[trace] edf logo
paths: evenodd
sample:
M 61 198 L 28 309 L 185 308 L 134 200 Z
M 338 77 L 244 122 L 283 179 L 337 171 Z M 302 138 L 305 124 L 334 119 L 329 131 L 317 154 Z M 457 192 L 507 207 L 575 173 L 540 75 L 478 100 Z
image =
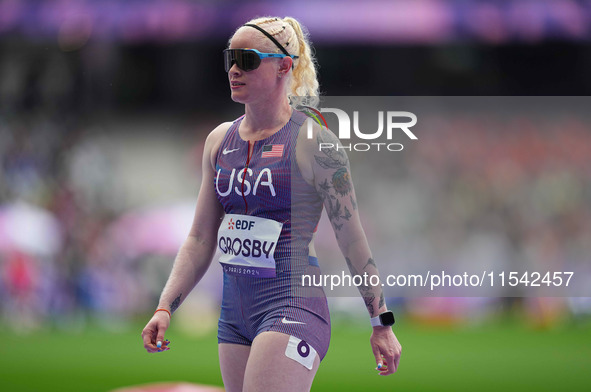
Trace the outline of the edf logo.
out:
M 234 222 L 230 218 L 229 225 L 229 229 L 234 229 L 234 225 L 237 230 L 251 230 L 253 227 L 255 223 L 254 221 L 243 220 L 237 219 L 234 224 Z

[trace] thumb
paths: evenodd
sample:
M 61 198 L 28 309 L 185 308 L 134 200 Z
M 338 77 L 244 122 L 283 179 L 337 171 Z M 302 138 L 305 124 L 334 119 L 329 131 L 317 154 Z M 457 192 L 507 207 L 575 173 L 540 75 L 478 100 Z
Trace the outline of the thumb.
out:
M 164 341 L 164 334 L 166 330 L 166 328 L 159 326 L 157 335 L 156 340 L 156 344 L 158 348 L 161 348 Z
M 374 355 L 376 362 L 378 370 L 383 366 L 383 362 L 381 354 L 379 348 L 376 346 L 372 345 L 372 351 Z

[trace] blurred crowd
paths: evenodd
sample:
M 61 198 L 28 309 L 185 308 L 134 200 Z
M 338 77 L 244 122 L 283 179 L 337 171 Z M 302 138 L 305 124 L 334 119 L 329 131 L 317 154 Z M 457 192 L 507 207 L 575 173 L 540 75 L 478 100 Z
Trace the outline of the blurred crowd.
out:
M 46 51 L 16 50 L 13 56 L 3 56 L 0 62 L 0 284 L 0 312 L 2 319 L 19 331 L 38 327 L 47 321 L 72 327 L 78 325 L 92 313 L 114 314 L 137 305 L 128 303 L 131 297 L 127 292 L 134 289 L 130 275 L 134 272 L 123 267 L 114 259 L 93 257 L 93 250 L 108 224 L 124 212 L 112 183 L 113 166 L 108 152 L 98 143 L 93 143 L 91 136 L 97 134 L 96 125 L 83 114 L 84 98 L 94 99 L 99 109 L 102 101 L 93 96 L 91 88 L 82 89 L 91 95 L 80 95 L 80 88 L 75 88 L 83 71 L 71 62 L 71 58 L 52 48 Z
M 110 292 L 120 291 L 127 286 L 121 284 L 124 276 L 114 280 L 95 269 L 91 255 L 93 247 L 105 227 L 120 211 L 108 199 L 110 168 L 107 157 L 100 149 L 85 143 L 83 126 L 76 121 L 70 122 L 66 118 L 46 113 L 33 112 L 12 116 L 0 115 L 1 152 L 0 193 L 0 215 L 1 237 L 0 266 L 2 270 L 2 280 L 0 284 L 1 310 L 5 319 L 15 321 L 19 327 L 33 326 L 45 319 L 59 320 L 64 316 L 80 311 L 98 311 L 106 306 L 104 302 L 111 302 L 108 308 L 119 307 L 126 297 L 104 298 Z M 117 265 L 111 265 L 113 273 L 117 271 Z
M 399 255 L 404 261 L 412 254 L 419 264 L 426 265 L 425 259 L 438 259 L 441 267 L 453 273 L 465 271 L 539 271 L 573 271 L 577 282 L 561 293 L 571 293 L 573 298 L 546 298 L 544 289 L 521 286 L 511 290 L 497 288 L 496 295 L 502 297 L 509 293 L 517 297 L 500 299 L 504 310 L 516 310 L 536 326 L 548 326 L 572 316 L 583 316 L 591 313 L 591 304 L 581 289 L 588 286 L 591 269 L 591 171 L 591 130 L 586 113 L 560 117 L 555 110 L 533 115 L 519 114 L 505 118 L 493 112 L 477 115 L 459 115 L 448 121 L 436 121 L 437 138 L 424 137 L 408 157 L 406 180 L 414 190 L 405 200 L 416 208 L 407 213 L 402 205 L 397 221 L 404 222 L 406 218 L 414 227 L 404 236 L 417 235 L 429 250 L 415 249 Z M 460 315 L 471 309 L 476 314 L 483 309 L 482 302 L 490 304 L 489 299 L 453 307 L 453 301 L 423 301 L 410 308 L 421 317 Z

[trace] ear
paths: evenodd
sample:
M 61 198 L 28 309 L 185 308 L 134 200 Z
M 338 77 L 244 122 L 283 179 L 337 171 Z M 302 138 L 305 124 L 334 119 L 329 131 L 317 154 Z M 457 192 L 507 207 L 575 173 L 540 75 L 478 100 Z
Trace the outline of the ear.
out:
M 281 74 L 287 74 L 292 67 L 293 61 L 294 60 L 290 57 L 284 57 L 280 62 L 278 73 Z

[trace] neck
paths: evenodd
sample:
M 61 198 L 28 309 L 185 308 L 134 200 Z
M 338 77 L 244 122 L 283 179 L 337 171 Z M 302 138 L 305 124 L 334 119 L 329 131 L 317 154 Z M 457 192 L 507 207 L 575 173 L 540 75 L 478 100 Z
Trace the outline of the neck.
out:
M 247 104 L 245 106 L 245 117 L 243 121 L 246 131 L 250 133 L 263 133 L 270 130 L 275 130 L 284 126 L 289 120 L 292 113 L 292 109 L 286 96 L 283 96 L 283 98 L 275 100 L 265 100 L 264 102 Z M 279 100 L 279 104 L 275 103 Z

